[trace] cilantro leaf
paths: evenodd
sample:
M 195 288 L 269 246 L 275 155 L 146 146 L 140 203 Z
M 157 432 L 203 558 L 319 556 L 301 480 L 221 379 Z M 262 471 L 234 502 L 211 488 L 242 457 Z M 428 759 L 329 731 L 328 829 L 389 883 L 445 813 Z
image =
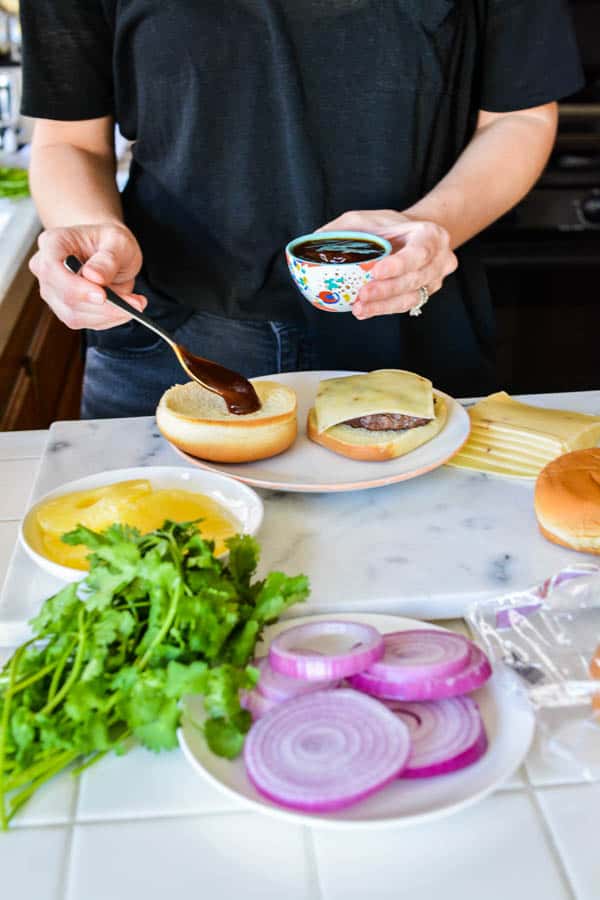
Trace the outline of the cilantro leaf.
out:
M 222 718 L 212 718 L 207 720 L 204 726 L 204 732 L 207 743 L 212 752 L 219 756 L 232 759 L 239 755 L 242 749 L 244 741 L 244 733 L 238 729 L 234 723 Z

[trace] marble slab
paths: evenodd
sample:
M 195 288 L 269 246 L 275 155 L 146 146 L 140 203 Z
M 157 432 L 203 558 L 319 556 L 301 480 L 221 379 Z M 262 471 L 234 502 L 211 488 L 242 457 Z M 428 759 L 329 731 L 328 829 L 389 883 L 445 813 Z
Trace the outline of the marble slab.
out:
M 261 572 L 276 568 L 291 574 L 302 572 L 309 576 L 312 588 L 311 599 L 293 614 L 361 610 L 436 619 L 460 617 L 472 602 L 538 583 L 570 562 L 590 559 L 547 542 L 538 532 L 533 509 L 533 483 L 444 467 L 413 480 L 381 488 L 337 494 L 315 494 L 260 492 L 265 502 L 265 519 L 259 537 L 263 549 Z M 62 483 L 94 472 L 131 466 L 186 465 L 159 434 L 152 418 L 57 423 L 52 426 L 32 495 L 33 500 Z M 26 632 L 25 623 L 59 584 L 32 565 L 21 549 L 16 548 L 0 600 L 0 645 L 15 644 Z M 600 414 L 600 391 L 528 398 L 539 404 Z

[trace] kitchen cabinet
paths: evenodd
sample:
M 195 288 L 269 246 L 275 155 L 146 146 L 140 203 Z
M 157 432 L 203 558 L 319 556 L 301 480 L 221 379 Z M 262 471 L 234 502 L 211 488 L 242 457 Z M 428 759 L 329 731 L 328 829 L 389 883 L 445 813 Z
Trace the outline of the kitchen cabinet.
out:
M 83 369 L 80 332 L 70 330 L 59 321 L 40 297 L 36 283 L 29 294 L 18 319 L 13 327 L 0 360 L 0 431 L 47 428 L 54 420 L 78 419 Z

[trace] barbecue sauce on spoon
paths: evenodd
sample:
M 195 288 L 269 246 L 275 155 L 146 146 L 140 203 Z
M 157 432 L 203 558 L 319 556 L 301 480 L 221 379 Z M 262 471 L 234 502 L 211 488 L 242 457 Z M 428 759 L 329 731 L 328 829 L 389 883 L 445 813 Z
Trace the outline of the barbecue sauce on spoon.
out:
M 177 354 L 189 374 L 207 388 L 222 396 L 230 413 L 237 415 L 246 415 L 257 411 L 261 408 L 261 404 L 253 385 L 242 376 L 214 362 L 195 355 L 185 348 L 177 345 Z
M 175 353 L 180 363 L 189 376 L 211 391 L 223 397 L 229 411 L 235 415 L 246 415 L 255 412 L 261 408 L 261 403 L 252 384 L 241 375 L 207 359 L 195 355 L 177 343 L 172 336 L 146 315 L 138 310 L 108 286 L 103 286 L 108 300 L 143 325 L 156 333 L 166 341 Z M 66 268 L 76 276 L 84 266 L 75 255 L 69 255 L 64 261 Z

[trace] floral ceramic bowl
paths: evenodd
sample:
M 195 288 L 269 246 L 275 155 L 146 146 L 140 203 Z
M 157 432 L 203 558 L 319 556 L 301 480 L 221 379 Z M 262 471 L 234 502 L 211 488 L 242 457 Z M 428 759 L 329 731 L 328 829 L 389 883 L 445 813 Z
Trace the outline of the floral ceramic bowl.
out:
M 379 260 L 388 255 L 392 249 L 388 241 L 378 236 L 363 232 L 345 231 L 326 231 L 300 236 L 291 241 L 286 248 L 286 260 L 293 279 L 305 299 L 318 309 L 330 312 L 349 312 L 361 288 L 372 279 L 371 270 Z M 306 241 L 324 238 L 339 239 L 367 240 L 376 244 L 381 248 L 381 254 L 375 258 L 360 262 L 336 263 L 310 262 L 295 256 L 294 249 Z

